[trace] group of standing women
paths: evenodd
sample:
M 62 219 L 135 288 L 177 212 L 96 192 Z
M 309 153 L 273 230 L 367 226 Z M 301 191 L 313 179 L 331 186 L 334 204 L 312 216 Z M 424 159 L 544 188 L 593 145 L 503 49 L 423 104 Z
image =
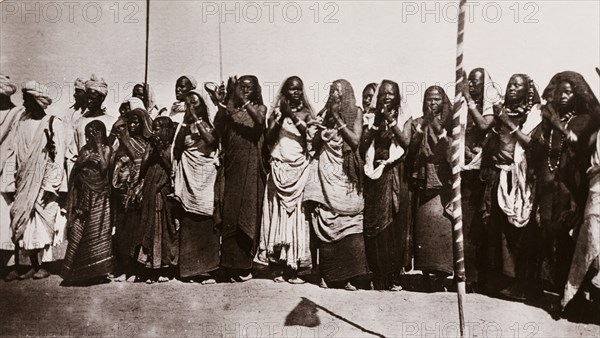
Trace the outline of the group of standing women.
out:
M 210 284 L 222 280 L 240 282 L 250 280 L 254 261 L 271 265 L 275 282 L 303 283 L 302 269 L 318 267 L 322 287 L 371 288 L 379 290 L 402 290 L 402 275 L 412 269 L 422 271 L 427 290 L 443 290 L 445 278 L 452 274 L 451 168 L 449 158 L 453 105 L 442 87 L 434 85 L 425 90 L 421 114 L 413 116 L 404 103 L 398 83 L 388 80 L 367 85 L 362 92 L 362 110 L 357 104 L 352 86 L 344 79 L 333 81 L 325 107 L 317 113 L 306 98 L 302 80 L 295 75 L 284 81 L 270 110 L 264 105 L 258 78 L 249 75 L 229 78 L 226 88 L 205 86 L 218 112 L 212 117 L 194 78 L 185 75 L 176 80 L 176 101 L 169 113 L 150 104 L 156 116 L 149 115 L 149 86 L 140 85 L 136 95 L 122 104 L 121 117 L 111 127 L 103 124 L 101 104 L 106 94 L 106 84 L 96 79 L 86 86 L 87 108 L 80 108 L 85 119 L 85 143 L 77 150 L 69 180 L 67 207 L 69 246 L 61 275 L 69 282 L 113 273 L 116 281 L 144 279 L 149 282 L 166 281 L 174 274 L 182 279 Z M 586 208 L 590 180 L 586 177 L 600 120 L 600 104 L 580 74 L 566 71 L 554 76 L 540 98 L 532 78 L 522 73 L 511 76 L 504 97 L 485 69 L 477 68 L 469 74 L 462 101 L 457 103 L 462 113 L 462 186 L 465 227 L 467 280 L 472 290 L 519 299 L 535 295 L 544 289 L 561 290 L 570 280 L 569 273 L 578 275 L 576 290 L 590 278 L 588 262 L 584 274 L 572 265 L 573 253 L 596 232 L 589 231 L 593 206 Z

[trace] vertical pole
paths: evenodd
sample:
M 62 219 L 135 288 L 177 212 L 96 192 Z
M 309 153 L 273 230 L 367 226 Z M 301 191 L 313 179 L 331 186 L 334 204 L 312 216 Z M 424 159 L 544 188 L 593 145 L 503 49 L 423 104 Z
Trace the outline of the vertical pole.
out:
M 464 337 L 464 331 L 465 325 L 463 304 L 466 292 L 465 282 L 466 280 L 465 274 L 463 234 L 461 195 L 461 178 L 460 153 L 461 149 L 460 144 L 461 131 L 460 118 L 460 109 L 463 97 L 460 89 L 464 81 L 463 60 L 464 36 L 466 4 L 466 0 L 460 0 L 457 39 L 456 72 L 456 87 L 454 105 L 453 123 L 452 154 L 451 160 L 452 170 L 452 198 L 453 220 L 453 232 L 452 234 L 453 240 L 454 272 L 457 291 L 460 328 L 461 337 Z
M 148 71 L 149 49 L 149 32 L 150 4 L 150 0 L 146 0 L 146 30 L 145 53 L 145 63 L 144 86 L 144 103 L 148 110 L 152 107 L 148 107 L 149 103 L 148 82 Z

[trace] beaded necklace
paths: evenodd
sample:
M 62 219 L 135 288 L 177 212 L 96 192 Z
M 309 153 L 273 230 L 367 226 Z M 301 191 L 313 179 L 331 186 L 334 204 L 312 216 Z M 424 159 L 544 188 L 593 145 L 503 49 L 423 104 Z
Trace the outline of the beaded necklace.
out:
M 563 144 L 564 146 L 565 135 L 561 135 L 560 145 L 559 146 L 557 155 L 556 164 L 552 165 L 551 155 L 552 147 L 552 142 L 553 138 L 554 128 L 552 128 L 550 132 L 549 140 L 548 145 L 547 164 L 550 172 L 554 172 L 559 166 L 562 152 Z M 567 127 L 570 121 L 574 114 L 573 112 L 570 112 L 561 117 L 561 122 L 565 122 L 565 128 Z

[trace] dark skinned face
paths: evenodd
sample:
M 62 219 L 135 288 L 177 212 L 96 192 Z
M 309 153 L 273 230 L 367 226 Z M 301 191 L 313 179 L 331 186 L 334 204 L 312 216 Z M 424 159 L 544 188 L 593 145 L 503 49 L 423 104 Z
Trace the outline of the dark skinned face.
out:
M 337 103 L 341 102 L 343 94 L 343 88 L 341 83 L 337 82 L 333 84 L 332 85 L 330 89 L 330 94 L 329 94 L 333 102 Z
M 301 82 L 296 79 L 291 80 L 291 81 L 284 94 L 291 104 L 298 105 L 301 103 L 303 94 L 303 86 Z
M 239 95 L 244 101 L 248 101 L 249 99 L 253 94 L 255 90 L 254 82 L 250 79 L 246 78 L 239 82 L 238 87 Z
M 197 95 L 193 94 L 190 94 L 186 96 L 186 104 L 190 106 L 191 107 L 198 108 L 200 105 L 200 99 Z
M 572 86 L 569 82 L 564 81 L 559 84 L 556 90 L 556 100 L 558 104 L 561 109 L 569 109 L 573 106 L 574 100 L 574 94 Z
M 141 131 L 141 122 L 138 116 L 136 115 L 131 115 L 127 121 L 127 125 L 128 131 L 131 136 L 139 136 Z
M 430 113 L 434 115 L 438 115 L 441 111 L 442 104 L 443 102 L 443 98 L 439 91 L 437 90 L 431 90 L 426 94 L 425 99 L 425 104 L 426 108 L 429 112 Z
M 508 84 L 506 96 L 507 100 L 511 103 L 517 103 L 522 101 L 525 97 L 527 92 L 525 84 L 525 79 L 520 76 L 512 76 Z
M 370 87 L 363 91 L 362 96 L 362 102 L 363 108 L 365 111 L 369 109 L 375 90 Z
M 469 74 L 468 80 L 469 88 L 469 92 L 471 96 L 474 100 L 481 100 L 483 95 L 484 85 L 484 74 L 479 71 L 474 71 Z
M 100 93 L 97 91 L 92 89 L 88 89 L 86 93 L 86 95 L 88 99 L 88 109 L 91 111 L 96 111 L 101 109 L 103 101 L 104 101 L 104 96 Z
M 136 85 L 133 90 L 132 95 L 134 97 L 136 97 L 144 101 L 144 87 L 140 85 Z
M 73 95 L 74 101 L 75 99 L 75 104 L 80 106 L 86 103 L 87 98 L 86 97 L 86 91 L 78 88 L 76 88 Z
M 184 77 L 179 79 L 178 78 L 175 89 L 176 98 L 178 101 L 182 101 L 185 99 L 185 95 L 192 89 L 192 85 L 190 81 L 186 78 Z
M 378 99 L 385 107 L 389 109 L 392 103 L 398 98 L 398 94 L 395 89 L 393 85 L 389 83 L 384 83 L 380 88 L 378 95 Z

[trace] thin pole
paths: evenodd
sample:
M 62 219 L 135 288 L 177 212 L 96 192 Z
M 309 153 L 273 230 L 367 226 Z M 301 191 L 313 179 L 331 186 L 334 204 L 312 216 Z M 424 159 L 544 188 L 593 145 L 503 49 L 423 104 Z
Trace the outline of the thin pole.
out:
M 221 18 L 219 14 L 218 28 L 219 32 L 219 55 L 220 75 L 220 80 L 222 84 L 223 82 L 223 68 L 222 49 L 222 42 L 221 23 Z
M 465 283 L 466 279 L 465 275 L 463 235 L 461 192 L 461 171 L 460 158 L 461 153 L 460 140 L 461 136 L 460 113 L 460 109 L 463 97 L 461 92 L 462 84 L 466 79 L 464 78 L 463 63 L 464 33 L 465 24 L 466 0 L 460 0 L 457 39 L 456 70 L 456 84 L 453 120 L 452 159 L 452 187 L 453 225 L 453 242 L 454 272 L 457 289 L 458 304 L 460 328 L 461 337 L 464 337 L 465 320 L 464 319 L 464 302 L 466 291 Z
M 144 90 L 145 106 L 149 109 L 152 107 L 148 107 L 149 103 L 148 82 L 148 76 L 149 44 L 150 12 L 150 0 L 146 0 L 146 30 L 145 53 L 145 63 L 144 86 Z

